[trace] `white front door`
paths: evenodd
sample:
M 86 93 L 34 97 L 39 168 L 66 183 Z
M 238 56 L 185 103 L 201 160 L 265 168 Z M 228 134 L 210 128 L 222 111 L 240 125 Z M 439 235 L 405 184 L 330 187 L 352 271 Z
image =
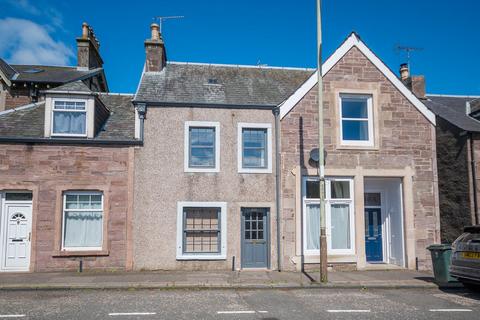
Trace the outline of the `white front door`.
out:
M 1 263 L 1 269 L 4 271 L 28 271 L 30 264 L 31 236 L 32 210 L 32 205 L 30 204 L 11 203 L 5 202 L 2 221 L 2 241 L 3 246 Z

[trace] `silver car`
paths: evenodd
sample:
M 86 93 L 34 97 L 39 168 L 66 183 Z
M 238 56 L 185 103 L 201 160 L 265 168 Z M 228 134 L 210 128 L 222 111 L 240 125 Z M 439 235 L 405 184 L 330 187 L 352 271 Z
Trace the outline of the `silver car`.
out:
M 450 270 L 450 274 L 461 282 L 468 288 L 479 290 L 480 286 L 480 225 L 473 226 L 464 228 L 464 233 L 453 242 L 452 247 L 452 253 Z

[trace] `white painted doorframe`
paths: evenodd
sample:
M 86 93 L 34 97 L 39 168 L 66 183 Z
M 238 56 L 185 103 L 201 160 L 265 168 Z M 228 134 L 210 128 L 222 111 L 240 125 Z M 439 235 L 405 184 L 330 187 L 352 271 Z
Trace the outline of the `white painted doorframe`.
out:
M 6 200 L 6 194 L 9 192 L 0 192 L 0 272 L 24 272 L 30 270 L 31 256 L 31 242 L 32 222 L 33 216 L 32 207 L 32 200 Z M 12 205 L 27 206 L 29 209 L 29 215 L 27 225 L 28 242 L 26 255 L 28 258 L 28 262 L 27 266 L 20 268 L 14 268 L 6 267 L 6 262 L 8 227 L 8 213 L 7 206 Z M 25 193 L 23 192 L 14 192 L 17 193 Z

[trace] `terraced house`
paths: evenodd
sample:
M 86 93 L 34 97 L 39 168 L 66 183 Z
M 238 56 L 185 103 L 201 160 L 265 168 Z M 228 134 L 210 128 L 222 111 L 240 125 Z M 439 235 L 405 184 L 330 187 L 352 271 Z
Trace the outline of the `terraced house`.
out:
M 319 263 L 319 213 L 318 165 L 310 155 L 318 145 L 317 108 L 314 70 L 305 69 L 167 62 L 164 41 L 154 23 L 151 28 L 151 38 L 145 41 L 146 64 L 133 102 L 138 112 L 137 122 L 145 143 L 135 154 L 134 247 L 134 267 L 140 269 L 235 269 L 258 268 L 296 270 L 312 267 Z M 440 239 L 435 140 L 435 116 L 412 91 L 417 85 L 414 78 L 400 80 L 355 34 L 351 34 L 323 65 L 325 126 L 327 190 L 327 227 L 330 265 L 344 268 L 430 268 L 426 247 Z
M 133 147 L 142 143 L 135 135 L 135 117 L 130 95 L 122 95 L 105 92 L 106 84 L 101 88 L 93 85 L 90 77 L 79 79 L 75 76 L 52 88 L 38 91 L 35 102 L 9 109 L 0 113 L 0 271 L 38 271 L 77 270 L 81 262 L 85 268 L 128 269 L 133 266 L 131 228 L 133 196 Z M 98 45 L 89 28 L 84 25 L 82 37 L 77 40 L 79 45 L 79 61 L 99 58 Z M 36 75 L 49 83 L 56 83 L 58 68 L 35 66 L 41 70 Z M 63 74 L 80 74 L 84 68 L 80 65 L 78 70 L 64 70 Z M 15 100 L 13 91 L 9 91 L 9 95 Z
M 146 54 L 145 66 L 135 95 L 109 93 L 104 75 L 98 41 L 86 23 L 78 40 L 78 67 L 12 66 L 0 60 L 0 73 L 6 110 L 0 113 L 0 271 L 41 271 L 87 269 L 152 270 L 246 269 L 297 270 L 316 268 L 319 262 L 319 223 L 318 130 L 317 76 L 314 69 L 173 62 L 167 60 L 166 48 L 157 24 L 151 24 L 151 37 L 144 42 Z M 366 45 L 357 34 L 352 33 L 323 64 L 326 161 L 326 190 L 328 262 L 332 267 L 350 269 L 387 268 L 430 269 L 426 246 L 440 241 L 440 221 L 437 170 L 436 115 L 427 108 L 423 78 L 410 76 L 403 66 L 398 77 Z

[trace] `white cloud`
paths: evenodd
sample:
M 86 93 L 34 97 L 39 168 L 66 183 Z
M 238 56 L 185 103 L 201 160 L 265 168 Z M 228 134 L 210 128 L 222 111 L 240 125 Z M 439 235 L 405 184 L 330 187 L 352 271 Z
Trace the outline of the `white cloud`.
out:
M 63 16 L 58 10 L 53 7 L 51 3 L 46 2 L 39 0 L 33 2 L 29 0 L 6 0 L 7 3 L 19 13 L 23 16 L 34 16 L 38 18 L 44 18 L 49 23 L 48 28 L 61 28 L 63 24 Z
M 48 32 L 48 27 L 40 25 L 32 21 L 23 19 L 11 18 L 0 19 L 0 57 L 6 59 L 9 63 L 20 64 L 34 64 L 57 65 L 69 65 L 74 55 L 73 51 L 61 41 L 55 41 Z

